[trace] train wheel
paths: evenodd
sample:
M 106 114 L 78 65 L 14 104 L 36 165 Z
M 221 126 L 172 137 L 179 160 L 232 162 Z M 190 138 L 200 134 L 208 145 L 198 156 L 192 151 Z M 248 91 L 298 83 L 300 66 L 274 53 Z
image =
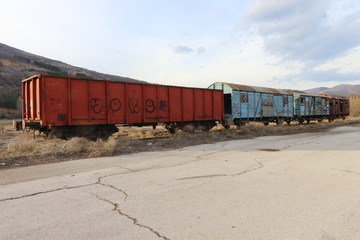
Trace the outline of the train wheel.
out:
M 196 131 L 201 131 L 199 132 L 207 131 L 207 125 L 203 124 L 199 124 L 199 125 L 195 127 Z
M 209 131 L 216 126 L 217 126 L 217 123 L 215 121 L 211 122 L 213 121 L 206 123 L 205 126 L 205 130 L 208 131 Z
M 269 122 L 264 122 L 264 124 L 263 122 L 264 126 L 268 126 L 269 124 Z
M 230 129 L 230 125 L 224 125 L 224 127 L 226 130 Z
M 176 134 L 178 132 L 179 128 L 177 126 L 171 125 L 173 126 L 166 126 L 165 128 L 172 134 Z
M 307 124 L 311 123 L 310 122 L 310 120 L 306 120 Z
M 182 129 L 184 132 L 188 132 L 191 133 L 195 132 L 195 126 L 192 124 L 187 124 L 183 126 Z
M 165 124 L 165 128 L 172 134 L 176 134 L 179 128 L 178 128 L 177 124 L 173 124 L 169 123 L 167 124 Z
M 237 128 L 238 129 L 239 129 L 247 124 L 245 123 L 247 122 L 239 122 L 236 124 Z
M 169 131 L 171 134 L 176 134 L 177 130 L 177 128 L 170 128 Z
M 66 140 L 74 136 L 74 135 L 70 128 L 65 128 L 67 127 L 62 128 L 58 127 L 60 128 L 52 128 L 47 131 L 46 130 L 46 135 L 50 138 L 57 138 Z

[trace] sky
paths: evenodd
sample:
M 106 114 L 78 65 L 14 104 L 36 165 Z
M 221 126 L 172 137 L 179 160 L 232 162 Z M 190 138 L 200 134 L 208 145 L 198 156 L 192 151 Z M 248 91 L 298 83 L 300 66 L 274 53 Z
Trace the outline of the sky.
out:
M 174 85 L 205 88 L 215 82 L 227 82 L 248 85 L 278 88 L 307 89 L 317 87 L 332 87 L 338 84 L 360 84 L 360 1 L 355 0 L 188 0 L 17 0 L 0 0 L 0 42 L 28 52 L 99 72 L 133 78 L 159 84 Z

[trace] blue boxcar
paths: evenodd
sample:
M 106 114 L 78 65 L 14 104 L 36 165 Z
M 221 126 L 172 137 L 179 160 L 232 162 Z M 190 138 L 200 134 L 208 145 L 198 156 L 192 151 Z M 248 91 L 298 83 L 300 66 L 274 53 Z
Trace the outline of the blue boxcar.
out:
M 325 96 L 315 95 L 303 93 L 294 93 L 294 120 L 297 120 L 299 123 L 303 123 L 305 121 L 309 122 L 312 120 L 316 120 L 321 121 L 325 119 L 329 118 L 330 112 L 330 102 L 329 98 Z
M 282 124 L 285 120 L 289 125 L 294 116 L 294 110 L 293 106 L 294 102 L 294 98 L 291 91 L 285 90 L 241 85 L 221 82 L 218 82 L 211 85 L 209 88 L 214 89 L 219 89 L 223 90 L 224 94 L 225 117 L 228 122 L 224 124 L 228 126 L 232 124 L 239 126 L 251 121 L 255 121 L 262 122 L 266 125 L 272 122 L 276 122 L 278 124 Z

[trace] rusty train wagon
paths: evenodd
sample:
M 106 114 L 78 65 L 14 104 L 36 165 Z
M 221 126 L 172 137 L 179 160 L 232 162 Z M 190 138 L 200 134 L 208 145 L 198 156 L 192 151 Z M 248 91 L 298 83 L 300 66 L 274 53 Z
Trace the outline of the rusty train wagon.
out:
M 242 85 L 222 82 L 218 82 L 213 84 L 208 88 L 213 89 L 221 89 L 224 93 L 224 105 L 226 124 L 225 122 L 225 127 L 235 124 L 239 127 L 250 121 L 262 122 L 267 126 L 271 121 L 281 125 L 285 120 L 289 125 L 294 116 L 293 105 L 293 96 L 291 91 L 287 90 Z
M 297 92 L 294 95 L 294 120 L 299 121 L 297 122 L 302 123 L 305 121 L 308 123 L 313 120 L 316 120 L 320 122 L 324 119 L 328 119 L 330 115 L 329 102 L 329 98 L 324 96 L 305 93 Z
M 84 136 L 107 137 L 118 130 L 115 124 L 120 124 L 136 126 L 144 126 L 149 125 L 155 128 L 158 123 L 164 123 L 166 128 L 172 132 L 189 124 L 210 128 L 216 125 L 216 121 L 223 121 L 223 91 L 217 90 L 148 84 L 141 83 L 125 82 L 44 75 L 40 74 L 29 78 L 22 81 L 23 113 L 23 127 L 39 130 L 48 134 L 55 133 L 60 137 L 65 138 L 73 136 Z
M 329 98 L 330 114 L 328 118 L 329 121 L 332 121 L 339 118 L 346 119 L 346 117 L 350 115 L 350 103 L 349 98 L 332 94 L 328 94 L 324 93 L 323 94 L 319 94 Z

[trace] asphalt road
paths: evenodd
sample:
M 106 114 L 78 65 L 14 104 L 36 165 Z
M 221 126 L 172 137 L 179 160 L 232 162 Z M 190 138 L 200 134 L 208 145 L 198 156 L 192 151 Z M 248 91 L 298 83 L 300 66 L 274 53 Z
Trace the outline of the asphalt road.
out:
M 340 127 L 327 132 L 284 136 L 262 137 L 249 140 L 240 140 L 190 147 L 179 150 L 136 154 L 116 157 L 80 160 L 0 171 L 0 239 L 52 239 L 126 239 L 204 239 L 208 240 L 231 239 L 360 239 L 360 127 Z

